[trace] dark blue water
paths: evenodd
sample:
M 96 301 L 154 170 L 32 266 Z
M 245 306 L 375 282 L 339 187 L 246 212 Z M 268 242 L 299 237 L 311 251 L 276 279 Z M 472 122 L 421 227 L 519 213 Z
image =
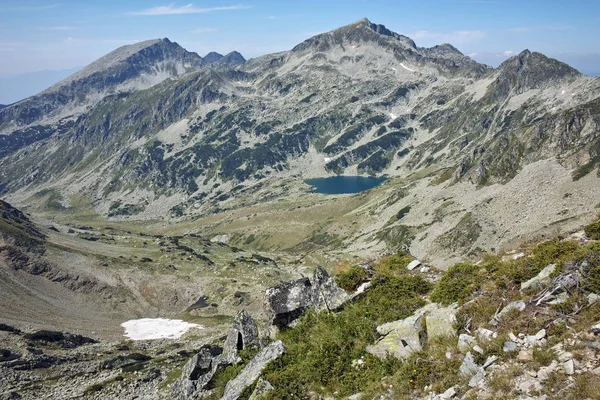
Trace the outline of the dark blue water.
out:
M 313 186 L 313 192 L 325 194 L 337 194 L 358 193 L 370 189 L 379 185 L 387 179 L 385 178 L 352 176 L 351 176 L 336 176 L 332 177 L 310 179 L 303 181 L 308 185 Z

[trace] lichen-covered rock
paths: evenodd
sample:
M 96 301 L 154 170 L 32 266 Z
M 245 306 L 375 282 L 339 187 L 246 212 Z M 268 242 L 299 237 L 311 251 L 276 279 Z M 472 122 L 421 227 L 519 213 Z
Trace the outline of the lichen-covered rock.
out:
M 223 352 L 221 356 L 220 362 L 227 364 L 237 363 L 240 360 L 239 355 L 239 351 L 250 345 L 259 345 L 259 334 L 257 325 L 251 316 L 244 310 L 241 310 L 236 316 L 232 327 L 228 335 L 223 348 Z
M 425 332 L 422 325 L 423 314 L 417 314 L 403 320 L 387 323 L 377 327 L 377 332 L 384 336 L 375 344 L 367 347 L 367 352 L 379 358 L 384 359 L 390 356 L 402 359 L 408 358 L 414 352 L 422 350 L 425 339 Z
M 278 340 L 269 344 L 258 353 L 244 368 L 236 377 L 227 383 L 222 400 L 236 400 L 244 390 L 254 382 L 260 375 L 262 371 L 268 363 L 280 357 L 285 351 L 285 347 L 282 342 Z
M 433 310 L 425 317 L 428 341 L 438 337 L 456 336 L 457 332 L 454 326 L 456 319 L 457 308 L 452 306 Z
M 550 264 L 543 269 L 539 274 L 525 282 L 521 283 L 521 291 L 530 290 L 539 290 L 544 286 L 549 284 L 551 280 L 550 276 L 556 268 L 556 264 Z

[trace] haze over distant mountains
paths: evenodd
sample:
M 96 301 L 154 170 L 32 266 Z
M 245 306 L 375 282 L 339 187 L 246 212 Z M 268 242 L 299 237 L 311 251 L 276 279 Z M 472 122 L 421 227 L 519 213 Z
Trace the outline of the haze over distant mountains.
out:
M 27 73 L 0 78 L 0 104 L 10 104 L 21 100 L 27 97 L 32 96 L 53 85 L 61 80 L 78 71 L 82 67 L 76 67 L 71 69 L 59 70 L 50 70 Z
M 50 193 L 66 209 L 75 207 L 74 196 L 85 197 L 95 212 L 105 216 L 145 220 L 189 218 L 219 213 L 303 192 L 302 178 L 346 174 L 382 175 L 412 182 L 391 192 L 369 205 L 375 218 L 366 218 L 344 231 L 346 250 L 377 251 L 408 245 L 420 256 L 435 258 L 443 247 L 444 255 L 476 253 L 546 229 L 559 219 L 574 224 L 592 214 L 600 191 L 597 172 L 600 161 L 600 79 L 586 76 L 564 63 L 526 49 L 495 68 L 475 62 L 448 43 L 423 49 L 408 37 L 364 19 L 306 40 L 291 50 L 244 61 L 239 53 L 207 54 L 208 61 L 167 39 L 151 40 L 119 48 L 43 92 L 0 111 L 0 192 L 18 204 L 45 197 L 35 193 Z M 530 187 L 539 187 L 540 196 L 531 197 Z M 571 202 L 569 193 L 576 193 L 581 202 Z M 328 235 L 338 235 L 338 228 L 331 228 Z

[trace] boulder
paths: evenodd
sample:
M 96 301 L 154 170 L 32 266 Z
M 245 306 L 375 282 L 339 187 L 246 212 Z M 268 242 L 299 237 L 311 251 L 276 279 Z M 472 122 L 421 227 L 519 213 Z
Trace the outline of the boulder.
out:
M 456 321 L 457 308 L 451 306 L 451 307 L 436 309 L 431 311 L 425 318 L 428 341 L 438 337 L 456 336 L 457 332 L 453 325 Z
M 312 307 L 319 311 L 324 310 L 334 311 L 340 308 L 349 300 L 350 296 L 336 284 L 335 278 L 330 276 L 325 269 L 319 266 L 313 271 L 312 289 Z
M 293 281 L 284 282 L 266 291 L 265 300 L 267 311 L 272 317 L 272 325 L 279 328 L 289 326 L 309 309 L 334 311 L 339 309 L 351 299 L 362 293 L 370 287 L 369 282 L 363 284 L 353 295 L 349 295 L 337 285 L 335 278 L 329 275 L 326 270 L 319 266 L 314 271 L 312 281 L 307 278 L 303 278 Z
M 275 287 L 267 289 L 265 297 L 266 307 L 272 318 L 272 324 L 278 327 L 285 327 L 302 315 L 312 306 L 312 289 L 311 284 L 308 278 L 302 278 L 294 281 L 283 282 Z
M 550 264 L 543 269 L 539 274 L 529 280 L 525 282 L 521 283 L 521 291 L 530 290 L 538 290 L 549 284 L 551 280 L 550 276 L 556 268 L 556 264 Z
M 213 377 L 216 371 L 217 360 L 221 352 L 221 348 L 214 346 L 205 346 L 185 364 L 178 380 L 173 384 L 173 397 L 186 399 L 192 397 L 197 391 L 201 391 Z
M 377 327 L 377 332 L 384 337 L 379 340 L 376 344 L 367 346 L 367 352 L 381 359 L 385 359 L 389 355 L 401 359 L 407 359 L 413 352 L 422 350 L 425 337 L 425 332 L 422 325 L 423 314 L 417 314 L 403 320 L 387 323 Z
M 234 322 L 225 342 L 220 362 L 227 364 L 231 364 L 240 362 L 239 351 L 250 345 L 259 346 L 259 334 L 257 325 L 251 316 L 244 310 L 238 312 L 238 313 L 234 319 Z
M 236 400 L 244 390 L 252 384 L 260 375 L 262 371 L 268 363 L 278 358 L 285 352 L 285 348 L 282 342 L 280 340 L 271 343 L 265 347 L 248 363 L 238 375 L 227 383 L 222 400 Z

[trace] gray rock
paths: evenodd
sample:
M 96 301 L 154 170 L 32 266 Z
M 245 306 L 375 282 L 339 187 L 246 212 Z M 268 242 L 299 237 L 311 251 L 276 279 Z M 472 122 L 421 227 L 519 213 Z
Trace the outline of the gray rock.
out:
M 485 372 L 483 368 L 480 368 L 471 378 L 469 381 L 468 385 L 473 388 L 479 386 L 484 381 L 485 377 Z
M 278 358 L 285 352 L 285 348 L 282 342 L 278 340 L 269 344 L 260 351 L 244 368 L 235 378 L 227 383 L 222 400 L 235 400 L 239 397 L 243 390 L 252 384 L 260 375 L 262 371 L 268 363 Z
M 422 263 L 418 260 L 413 260 L 408 264 L 406 268 L 410 271 L 411 271 L 420 266 L 421 264 Z
M 481 366 L 476 363 L 474 357 L 471 352 L 468 352 L 465 357 L 460 367 L 459 372 L 463 377 L 469 377 L 473 376 L 483 369 Z
M 305 313 L 312 305 L 312 289 L 311 284 L 308 278 L 302 278 L 295 281 L 284 282 L 275 287 L 267 289 L 265 297 L 266 307 L 272 318 L 272 324 L 278 327 L 284 327 Z
M 249 398 L 249 400 L 259 400 L 263 398 L 264 398 L 266 393 L 273 389 L 273 387 L 267 380 L 260 378 L 259 379 L 253 392 Z
M 453 327 L 456 320 L 456 316 L 457 310 L 455 306 L 433 310 L 425 317 L 428 341 L 438 337 L 456 336 L 456 329 Z
M 452 387 L 448 389 L 443 393 L 438 396 L 437 397 L 441 400 L 447 400 L 452 398 L 456 396 L 457 393 L 454 387 Z
M 526 303 L 523 301 L 515 301 L 510 303 L 502 309 L 496 318 L 498 319 L 500 318 L 507 313 L 513 310 L 517 310 L 520 312 L 524 311 L 526 307 Z
M 521 291 L 530 290 L 539 290 L 544 286 L 549 284 L 551 280 L 550 276 L 556 268 L 556 264 L 550 264 L 543 269 L 539 274 L 527 281 L 521 284 Z
M 351 297 L 342 289 L 338 286 L 334 278 L 329 275 L 326 270 L 319 266 L 314 269 L 312 284 L 313 288 L 312 297 L 312 306 L 317 310 L 328 310 L 333 311 L 342 307 Z
M 313 278 L 312 282 L 307 278 L 302 278 L 298 280 L 285 282 L 266 291 L 265 299 L 267 311 L 272 317 L 272 324 L 278 327 L 283 327 L 288 326 L 294 321 L 302 315 L 309 309 L 324 310 L 338 310 L 353 297 L 340 288 L 335 281 L 335 278 L 330 276 L 324 268 L 318 266 L 313 273 Z M 362 291 L 368 289 L 368 285 L 362 288 Z
M 573 359 L 569 359 L 563 363 L 563 368 L 566 374 L 569 375 L 573 375 L 575 371 L 575 368 Z
M 382 359 L 386 359 L 388 355 L 400 359 L 404 359 L 410 356 L 413 352 L 422 350 L 425 338 L 425 333 L 422 327 L 422 315 L 414 315 L 405 319 L 385 324 L 377 327 L 377 332 L 385 336 L 375 344 L 366 347 L 368 352 Z
M 600 323 L 597 324 L 591 327 L 591 332 L 595 334 L 600 334 Z
M 514 342 L 510 341 L 508 341 L 504 343 L 503 348 L 503 352 L 512 352 L 517 350 L 518 348 L 518 344 Z
M 231 364 L 236 363 L 240 360 L 239 355 L 239 351 L 250 345 L 259 345 L 259 334 L 257 325 L 251 316 L 244 310 L 238 312 L 238 313 L 234 319 L 233 325 L 226 339 L 220 361 L 225 364 Z
M 216 370 L 215 365 L 216 361 L 221 353 L 221 348 L 214 346 L 205 346 L 184 365 L 180 378 L 173 384 L 173 394 L 175 398 L 190 398 L 198 391 L 203 390 L 204 386 L 211 380 Z
M 437 305 L 434 302 L 418 310 L 411 316 L 405 319 L 384 324 L 377 327 L 377 332 L 384 337 L 379 340 L 376 344 L 368 346 L 366 351 L 384 360 L 389 355 L 400 359 L 404 359 L 414 352 L 422 350 L 426 335 L 423 325 L 423 318 L 433 310 L 437 309 Z
M 483 368 L 486 369 L 496 362 L 499 358 L 498 356 L 494 355 L 490 356 L 489 356 L 484 363 Z
M 600 300 L 600 296 L 598 294 L 594 293 L 591 293 L 587 295 L 588 305 L 592 305 L 599 301 Z
M 458 344 L 458 349 L 463 353 L 467 353 L 476 344 L 476 340 L 473 336 L 466 334 L 461 334 L 459 335 Z

